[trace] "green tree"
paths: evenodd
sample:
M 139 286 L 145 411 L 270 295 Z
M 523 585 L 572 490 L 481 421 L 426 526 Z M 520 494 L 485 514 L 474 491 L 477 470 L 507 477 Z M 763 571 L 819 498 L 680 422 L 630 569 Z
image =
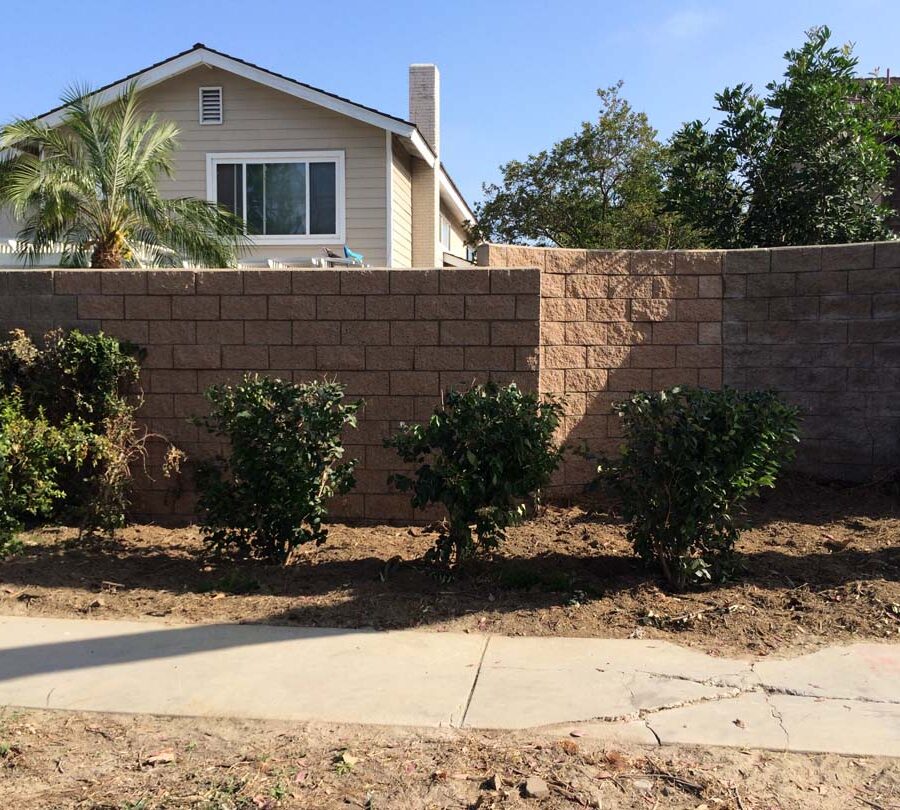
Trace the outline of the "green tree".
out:
M 578 133 L 523 161 L 512 161 L 501 166 L 502 183 L 483 185 L 484 202 L 476 206 L 476 219 L 472 240 L 559 246 L 566 248 L 667 248 L 691 245 L 691 237 L 674 216 L 661 211 L 662 175 L 667 154 L 645 114 L 637 111 L 620 95 L 621 83 L 597 91 L 601 106 L 596 122 L 583 122 Z
M 133 83 L 114 101 L 104 107 L 86 90 L 76 88 L 63 95 L 65 114 L 60 126 L 51 127 L 34 120 L 19 119 L 0 129 L 0 151 L 8 150 L 0 165 L 0 206 L 8 206 L 23 226 L 17 236 L 26 245 L 21 258 L 30 261 L 63 245 L 63 265 L 114 269 L 137 264 L 176 265 L 185 260 L 207 266 L 232 266 L 245 240 L 242 221 L 211 203 L 193 198 L 164 199 L 158 191 L 158 180 L 173 175 L 173 157 L 178 131 L 175 125 L 141 113 L 136 87 Z
M 886 222 L 892 212 L 881 202 L 889 193 L 887 178 L 898 153 L 895 140 L 900 132 L 900 88 L 875 77 L 864 81 L 856 77 L 857 62 L 849 44 L 840 48 L 829 46 L 830 32 L 826 26 L 809 30 L 802 48 L 786 52 L 787 67 L 782 81 L 768 83 L 766 97 L 755 95 L 751 86 L 740 84 L 716 95 L 716 109 L 724 117 L 711 133 L 698 120 L 686 124 L 672 136 L 666 195 L 668 208 L 695 228 L 710 246 L 722 248 L 853 242 L 892 238 Z

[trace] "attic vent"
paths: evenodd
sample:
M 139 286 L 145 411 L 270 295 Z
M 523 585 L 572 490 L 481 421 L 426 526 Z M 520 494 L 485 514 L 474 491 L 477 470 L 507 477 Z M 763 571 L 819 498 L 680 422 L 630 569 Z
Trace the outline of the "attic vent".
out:
M 222 87 L 201 87 L 199 90 L 199 124 L 206 125 L 222 124 L 223 120 Z

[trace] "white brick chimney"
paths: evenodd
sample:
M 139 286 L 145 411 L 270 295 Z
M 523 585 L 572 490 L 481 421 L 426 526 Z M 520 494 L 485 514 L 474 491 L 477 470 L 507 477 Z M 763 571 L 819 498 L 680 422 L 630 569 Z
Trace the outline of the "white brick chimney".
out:
M 437 66 L 433 64 L 411 64 L 409 70 L 409 120 L 417 126 L 424 138 L 436 153 L 440 155 L 440 76 Z
M 414 267 L 441 267 L 443 262 L 443 251 L 440 241 L 440 201 L 439 182 L 440 160 L 440 82 L 438 68 L 432 64 L 411 64 L 409 70 L 409 120 L 417 126 L 423 137 L 438 157 L 433 166 L 422 160 L 413 160 L 411 184 L 412 220 L 412 263 Z

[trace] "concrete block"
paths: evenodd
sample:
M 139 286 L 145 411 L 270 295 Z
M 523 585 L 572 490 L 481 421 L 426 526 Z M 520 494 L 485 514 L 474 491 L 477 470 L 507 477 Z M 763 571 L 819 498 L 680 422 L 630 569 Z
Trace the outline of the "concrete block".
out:
M 405 320 L 419 317 L 415 310 L 415 302 L 423 296 L 401 295 L 366 295 L 365 300 L 365 318 L 372 320 Z
M 195 293 L 195 272 L 190 270 L 152 270 L 146 271 L 147 279 L 147 294 L 180 295 L 191 295 Z
M 248 295 L 283 294 L 291 294 L 292 287 L 291 271 L 276 269 L 263 269 L 259 270 L 241 270 L 243 277 L 244 293 Z

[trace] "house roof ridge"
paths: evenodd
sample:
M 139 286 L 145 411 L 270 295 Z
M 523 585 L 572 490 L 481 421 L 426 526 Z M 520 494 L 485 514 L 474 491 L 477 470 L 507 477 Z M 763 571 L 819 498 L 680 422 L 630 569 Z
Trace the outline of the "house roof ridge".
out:
M 425 150 L 437 160 L 441 172 L 447 180 L 449 185 L 462 202 L 466 214 L 472 214 L 472 210 L 462 193 L 448 172 L 446 167 L 423 137 L 421 131 L 415 123 L 310 84 L 277 72 L 211 47 L 202 42 L 196 42 L 191 47 L 113 81 L 107 83 L 91 91 L 90 95 L 98 95 L 106 92 L 119 85 L 138 80 L 141 76 L 198 51 L 203 51 L 279 80 L 292 84 L 334 100 L 411 128 L 412 133 L 402 135 L 407 139 L 414 133 L 418 135 L 418 140 L 414 142 L 424 158 Z M 32 120 L 41 120 L 59 113 L 66 108 L 66 104 L 61 104 L 43 113 L 34 116 Z
M 398 122 L 418 129 L 415 123 L 403 118 L 353 100 L 349 98 L 330 91 L 325 90 L 287 75 L 279 73 L 249 61 L 209 46 L 201 42 L 196 42 L 193 46 L 108 83 L 91 91 L 91 95 L 101 93 L 119 84 L 138 78 L 143 74 L 165 65 L 190 53 L 200 50 L 206 51 L 263 72 L 271 76 L 288 81 L 316 92 Z M 65 108 L 66 104 L 60 104 L 53 108 L 37 115 L 32 118 L 38 120 L 51 115 Z

